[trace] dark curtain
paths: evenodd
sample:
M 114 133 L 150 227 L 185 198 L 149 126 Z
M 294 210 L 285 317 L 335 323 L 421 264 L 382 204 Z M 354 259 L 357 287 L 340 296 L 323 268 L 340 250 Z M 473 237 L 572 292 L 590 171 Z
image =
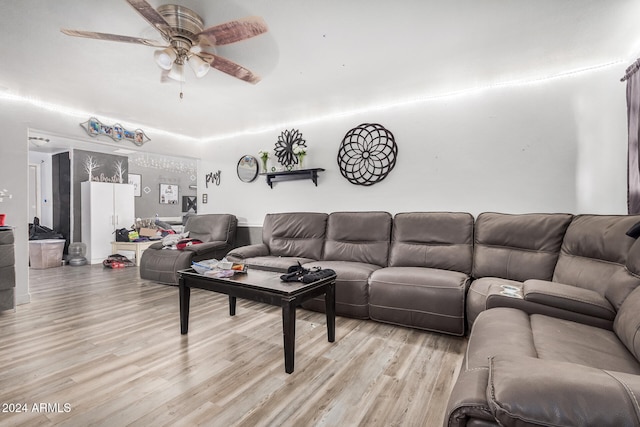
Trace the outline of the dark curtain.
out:
M 640 71 L 640 59 L 639 59 L 627 69 L 625 75 L 620 81 L 627 81 L 627 90 L 626 94 L 627 98 L 628 134 L 628 166 L 627 170 L 628 180 L 628 214 L 640 214 L 640 163 L 639 159 L 640 153 L 638 145 L 639 141 L 640 123 Z

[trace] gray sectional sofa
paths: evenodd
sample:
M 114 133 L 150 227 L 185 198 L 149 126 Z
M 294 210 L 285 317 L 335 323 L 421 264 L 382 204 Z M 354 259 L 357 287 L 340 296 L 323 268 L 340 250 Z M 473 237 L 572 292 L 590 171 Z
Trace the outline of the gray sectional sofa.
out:
M 532 215 L 511 215 L 488 213 L 477 216 L 473 274 L 477 276 L 468 290 L 467 311 L 471 331 L 463 365 L 449 400 L 445 426 L 640 426 L 640 409 L 637 398 L 640 390 L 640 243 L 625 233 L 640 221 L 640 216 L 538 214 Z
M 432 212 L 399 213 L 393 217 L 386 212 L 273 213 L 265 217 L 262 244 L 233 249 L 226 257 L 251 265 L 282 270 L 295 263 L 337 270 L 336 302 L 337 314 L 458 335 L 470 331 L 467 352 L 448 405 L 444 426 L 640 426 L 640 244 L 626 232 L 640 222 L 640 216 L 610 215 L 522 214 L 482 213 L 475 219 L 468 213 Z M 321 300 L 309 302 L 307 308 L 323 311 L 324 305 Z
M 635 216 L 615 216 L 547 214 L 525 215 L 511 215 L 487 213 L 478 216 L 476 223 L 476 237 L 473 275 L 475 279 L 469 290 L 467 305 L 467 319 L 471 326 L 479 313 L 491 307 L 506 306 L 518 308 L 531 314 L 544 314 L 611 329 L 617 312 L 629 293 L 640 284 L 635 264 L 638 260 L 640 246 L 635 245 L 636 240 L 625 234 L 640 218 Z
M 346 316 L 374 320 L 462 336 L 465 331 L 465 297 L 470 278 L 472 259 L 473 217 L 466 213 L 422 212 L 398 214 L 393 218 L 388 212 L 335 212 L 330 214 L 300 212 L 271 214 L 265 216 L 262 243 L 233 249 L 227 256 L 228 260 L 244 263 L 255 267 L 282 270 L 298 262 L 307 267 L 319 266 L 335 270 L 337 274 L 336 291 L 336 314 Z M 319 311 L 325 310 L 322 298 L 304 303 L 304 307 Z

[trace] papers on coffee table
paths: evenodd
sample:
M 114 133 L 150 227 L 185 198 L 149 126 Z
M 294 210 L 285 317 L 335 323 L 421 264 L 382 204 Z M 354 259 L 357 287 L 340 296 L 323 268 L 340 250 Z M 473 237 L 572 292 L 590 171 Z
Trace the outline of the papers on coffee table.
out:
M 246 265 L 237 263 L 233 263 L 225 259 L 221 260 L 212 259 L 210 260 L 203 260 L 196 262 L 192 262 L 192 268 L 198 273 L 210 277 L 231 277 L 237 273 L 246 273 L 247 269 Z

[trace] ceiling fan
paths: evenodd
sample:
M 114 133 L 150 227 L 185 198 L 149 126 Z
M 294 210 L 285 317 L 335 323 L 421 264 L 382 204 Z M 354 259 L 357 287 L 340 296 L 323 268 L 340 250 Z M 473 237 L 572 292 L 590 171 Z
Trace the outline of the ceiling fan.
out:
M 168 4 L 155 9 L 145 0 L 126 0 L 149 24 L 159 32 L 164 41 L 157 41 L 143 38 L 95 32 L 64 29 L 60 29 L 66 35 L 112 41 L 132 43 L 161 48 L 155 52 L 154 57 L 159 67 L 163 69 L 163 77 L 168 77 L 181 82 L 185 82 L 184 63 L 188 64 L 198 78 L 203 77 L 211 67 L 237 78 L 253 84 L 260 82 L 260 77 L 249 70 L 234 62 L 215 54 L 214 48 L 254 37 L 268 31 L 268 27 L 261 17 L 248 17 L 204 29 L 204 22 L 198 14 L 183 6 Z

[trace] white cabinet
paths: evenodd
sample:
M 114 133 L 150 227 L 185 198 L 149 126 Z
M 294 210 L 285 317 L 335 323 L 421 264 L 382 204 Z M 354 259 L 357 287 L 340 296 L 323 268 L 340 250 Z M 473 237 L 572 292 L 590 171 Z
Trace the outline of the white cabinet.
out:
M 86 181 L 81 183 L 81 228 L 82 240 L 87 246 L 87 258 L 92 263 L 101 263 L 111 252 L 111 242 L 115 240 L 114 230 L 122 228 L 129 228 L 135 223 L 134 186 L 129 184 L 118 184 Z

